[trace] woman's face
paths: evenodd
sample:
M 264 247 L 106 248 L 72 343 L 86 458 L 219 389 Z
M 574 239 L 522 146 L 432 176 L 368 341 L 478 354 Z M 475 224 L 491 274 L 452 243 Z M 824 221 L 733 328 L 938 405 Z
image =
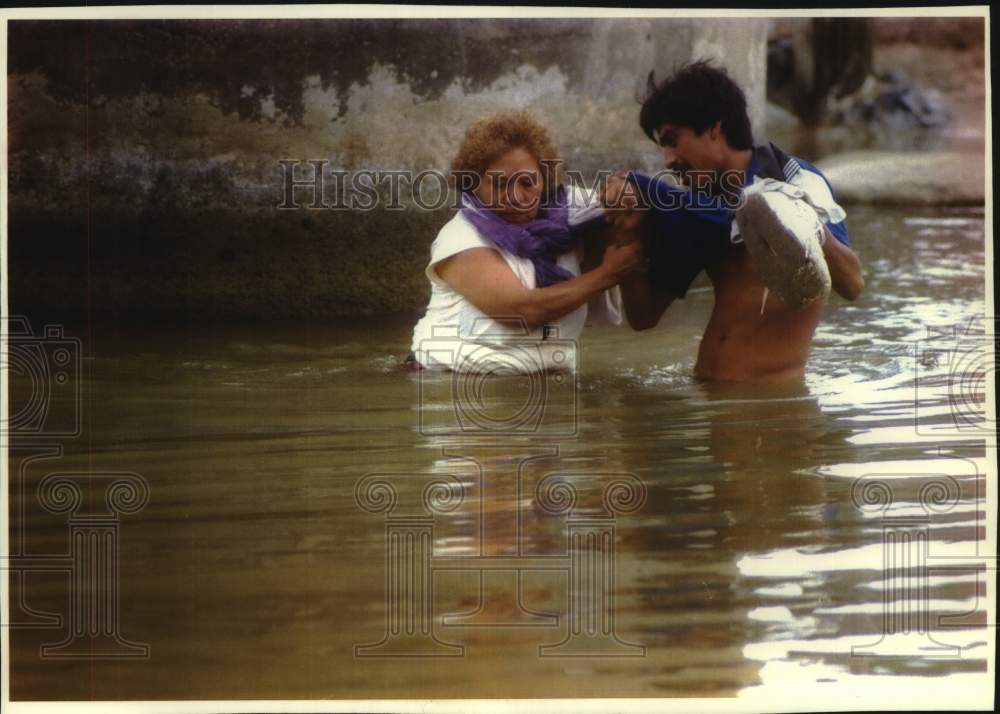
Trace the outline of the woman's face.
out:
M 510 223 L 520 224 L 529 222 L 537 216 L 544 187 L 539 163 L 530 152 L 522 148 L 514 148 L 505 153 L 489 165 L 475 193 L 485 205 Z

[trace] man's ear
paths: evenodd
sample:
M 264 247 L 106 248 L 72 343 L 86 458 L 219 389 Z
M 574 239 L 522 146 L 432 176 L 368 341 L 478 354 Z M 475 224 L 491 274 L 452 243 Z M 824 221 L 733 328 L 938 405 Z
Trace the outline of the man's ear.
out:
M 710 134 L 709 135 L 712 140 L 717 140 L 721 133 L 721 120 L 718 120 L 709 130 Z

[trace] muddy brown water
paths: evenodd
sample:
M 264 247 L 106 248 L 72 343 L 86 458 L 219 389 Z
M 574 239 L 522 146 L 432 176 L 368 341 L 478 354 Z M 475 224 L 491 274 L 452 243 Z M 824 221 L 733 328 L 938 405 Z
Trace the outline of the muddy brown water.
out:
M 44 612 L 63 616 L 62 625 L 11 630 L 11 697 L 18 700 L 369 698 L 762 696 L 799 686 L 832 693 L 895 685 L 904 693 L 981 683 L 987 668 L 985 575 L 961 566 L 925 571 L 906 538 L 925 539 L 931 555 L 957 566 L 985 544 L 985 479 L 996 477 L 975 412 L 982 408 L 982 361 L 972 353 L 984 308 L 984 218 L 982 210 L 856 210 L 848 223 L 865 265 L 867 291 L 855 304 L 833 298 L 817 333 L 804 382 L 785 386 L 703 385 L 689 376 L 713 296 L 703 283 L 651 333 L 596 327 L 584 333 L 578 383 L 487 378 L 480 387 L 472 431 L 447 433 L 457 397 L 450 378 L 400 371 L 396 364 L 408 348 L 411 324 L 375 319 L 363 326 L 322 325 L 185 331 L 65 328 L 82 342 L 82 433 L 57 456 L 22 438 L 11 456 L 11 551 L 34 556 L 68 552 L 70 522 L 40 507 L 38 485 L 53 472 L 80 474 L 85 495 L 99 500 L 107 481 L 93 474 L 133 472 L 149 487 L 148 504 L 117 521 L 119 637 L 149 647 L 147 658 L 92 659 L 107 642 L 84 639 L 75 659 L 40 655 L 40 647 L 65 640 L 74 596 L 66 569 L 34 569 L 12 581 L 13 617 L 38 624 Z M 380 492 L 374 482 L 391 483 L 396 501 L 390 514 L 378 510 Z M 602 493 L 617 482 L 617 510 L 608 511 Z M 907 620 L 926 616 L 931 636 Z M 431 653 L 447 657 L 357 657 Z M 898 630 L 885 637 L 887 611 Z

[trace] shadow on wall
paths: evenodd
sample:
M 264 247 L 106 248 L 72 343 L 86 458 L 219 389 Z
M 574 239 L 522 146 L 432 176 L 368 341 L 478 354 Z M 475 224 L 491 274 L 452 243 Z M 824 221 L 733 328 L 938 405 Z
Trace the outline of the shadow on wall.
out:
M 284 189 L 281 160 L 328 160 L 329 167 L 348 171 L 445 169 L 467 124 L 482 114 L 506 106 L 527 107 L 550 125 L 568 166 L 588 173 L 600 168 L 653 167 L 658 158 L 637 125 L 638 96 L 650 67 L 664 72 L 696 55 L 721 59 L 747 87 L 754 115 L 763 116 L 766 20 L 565 20 L 98 21 L 70 22 L 15 21 L 9 24 L 10 247 L 12 304 L 22 311 L 74 312 L 89 294 L 90 314 L 115 316 L 194 311 L 201 317 L 309 317 L 413 310 L 426 303 L 427 286 L 422 274 L 428 246 L 449 210 L 423 211 L 405 200 L 400 211 L 276 210 Z

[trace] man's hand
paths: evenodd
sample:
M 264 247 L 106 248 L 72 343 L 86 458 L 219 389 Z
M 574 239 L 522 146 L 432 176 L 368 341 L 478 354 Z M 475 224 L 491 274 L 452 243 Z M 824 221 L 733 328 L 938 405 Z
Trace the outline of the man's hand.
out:
M 830 234 L 828 229 L 824 225 L 825 240 L 822 241 L 822 249 L 830 272 L 833 290 L 842 297 L 850 301 L 856 300 L 864 289 L 865 284 L 862 274 L 860 261 L 856 253 L 850 248 L 842 244 Z

